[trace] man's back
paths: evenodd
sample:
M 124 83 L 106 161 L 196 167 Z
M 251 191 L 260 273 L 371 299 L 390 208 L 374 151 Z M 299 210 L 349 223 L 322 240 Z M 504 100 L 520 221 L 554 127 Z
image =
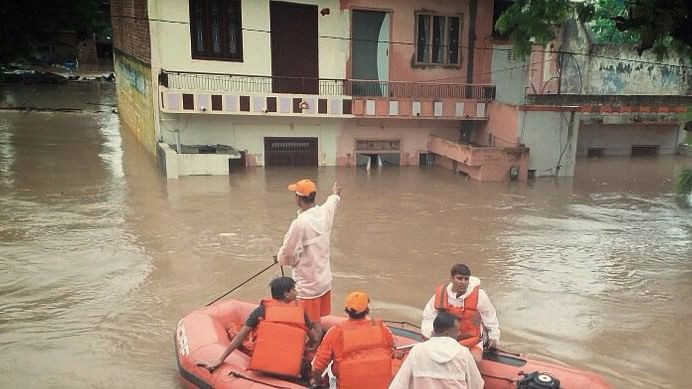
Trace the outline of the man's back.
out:
M 471 354 L 468 349 L 462 346 L 454 339 L 444 336 L 438 336 L 430 339 L 413 347 L 390 386 L 390 389 L 431 388 L 456 388 L 483 389 L 483 380 Z

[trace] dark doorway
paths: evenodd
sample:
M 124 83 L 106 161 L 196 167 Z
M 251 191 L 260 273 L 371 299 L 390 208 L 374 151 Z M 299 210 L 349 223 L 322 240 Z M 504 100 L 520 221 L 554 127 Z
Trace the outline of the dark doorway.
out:
M 587 151 L 587 158 L 601 158 L 603 155 L 604 148 L 588 148 Z
M 229 173 L 231 173 L 239 171 L 246 166 L 247 166 L 246 157 L 246 152 L 244 151 L 240 151 L 240 158 L 229 158 L 228 162 L 229 164 Z
M 317 6 L 271 1 L 270 6 L 271 52 L 272 57 L 273 93 L 317 94 L 319 73 L 318 62 L 318 10 Z
M 434 154 L 432 153 L 419 153 L 419 165 L 422 166 L 433 166 L 434 164 Z
M 298 138 L 278 137 L 264 137 L 265 161 L 266 166 L 317 166 L 318 162 L 318 138 L 312 138 L 302 137 Z
M 352 70 L 352 79 L 363 80 L 374 80 L 370 82 L 355 82 L 353 86 L 353 94 L 361 96 L 381 96 L 388 95 L 387 86 L 389 75 L 389 52 L 390 16 L 387 12 L 374 11 L 352 10 L 352 42 L 351 46 Z

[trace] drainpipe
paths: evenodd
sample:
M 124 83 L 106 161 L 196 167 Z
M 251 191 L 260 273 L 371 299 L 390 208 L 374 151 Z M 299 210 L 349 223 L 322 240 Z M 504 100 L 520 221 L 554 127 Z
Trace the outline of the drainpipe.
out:
M 474 62 L 475 42 L 476 36 L 475 32 L 478 0 L 469 0 L 469 21 L 468 44 L 467 67 L 466 84 L 473 84 L 474 80 L 473 74 L 474 68 Z M 469 144 L 471 141 L 471 132 L 473 127 L 470 123 L 462 122 L 462 126 L 459 135 L 459 142 Z M 466 98 L 473 98 L 472 88 L 466 87 Z
M 559 97 L 561 94 L 562 77 L 564 62 L 564 53 L 560 48 L 559 53 L 559 54 L 557 58 L 558 74 L 557 85 L 557 89 L 556 93 Z
M 475 32 L 478 3 L 478 0 L 469 0 L 469 30 L 468 37 L 467 74 L 467 78 L 466 82 L 471 85 L 474 81 L 473 79 L 474 57 L 476 35 Z M 467 94 L 470 94 L 470 90 L 467 88 Z

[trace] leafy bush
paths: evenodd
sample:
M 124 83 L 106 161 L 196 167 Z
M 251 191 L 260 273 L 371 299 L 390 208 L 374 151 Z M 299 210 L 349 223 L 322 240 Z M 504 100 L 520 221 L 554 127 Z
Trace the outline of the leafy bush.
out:
M 683 168 L 678 172 L 676 185 L 676 189 L 679 194 L 685 195 L 689 195 L 692 191 L 692 168 Z

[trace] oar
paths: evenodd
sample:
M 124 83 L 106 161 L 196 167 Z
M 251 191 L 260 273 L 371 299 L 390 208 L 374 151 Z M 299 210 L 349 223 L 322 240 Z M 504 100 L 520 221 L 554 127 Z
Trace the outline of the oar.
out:
M 281 275 L 283 277 L 285 276 L 284 272 L 283 265 L 280 265 Z M 277 263 L 278 263 L 278 260 L 277 255 L 274 255 L 273 258 L 274 262 Z
M 241 287 L 261 274 L 276 264 L 276 262 L 272 262 L 271 264 L 267 266 L 257 273 L 251 277 L 230 290 L 214 300 L 207 304 L 206 306 L 209 306 L 223 298 Z

